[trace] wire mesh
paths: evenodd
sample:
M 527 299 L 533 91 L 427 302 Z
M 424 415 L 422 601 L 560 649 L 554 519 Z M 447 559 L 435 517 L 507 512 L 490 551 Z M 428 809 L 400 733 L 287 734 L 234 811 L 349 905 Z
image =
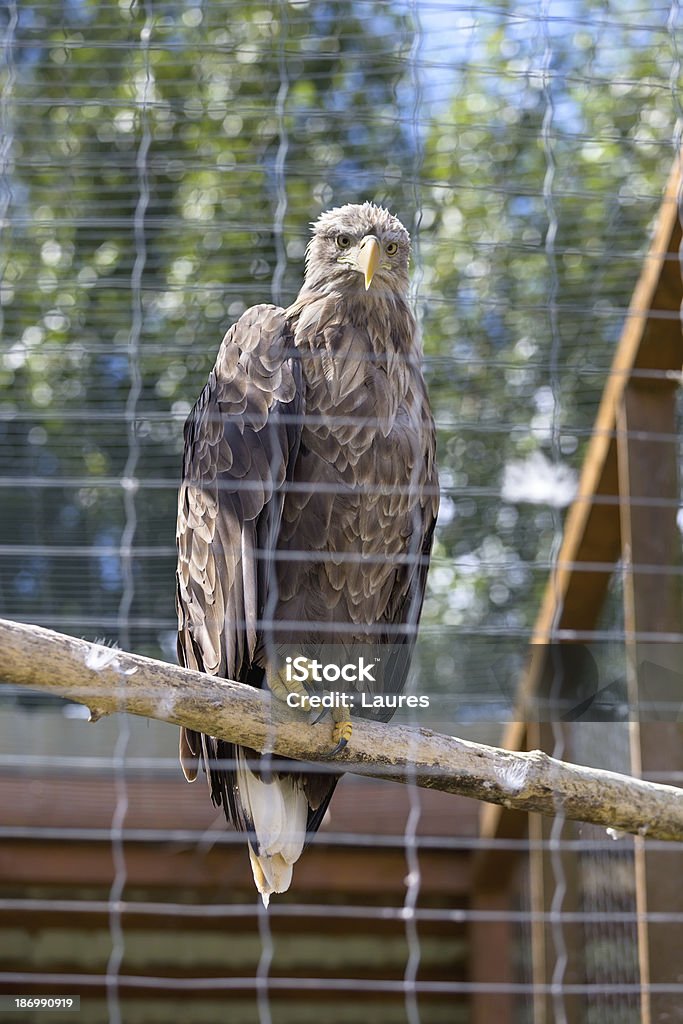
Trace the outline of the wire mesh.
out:
M 413 301 L 424 345 L 424 369 L 437 426 L 441 508 L 410 692 L 431 694 L 431 710 L 413 723 L 496 743 L 515 714 L 516 695 L 550 570 L 588 577 L 583 599 L 605 592 L 593 614 L 568 619 L 559 589 L 548 640 L 591 644 L 608 721 L 555 721 L 546 737 L 558 755 L 628 772 L 624 592 L 634 571 L 672 587 L 681 582 L 680 535 L 664 559 L 619 563 L 620 521 L 598 551 L 567 553 L 563 533 L 589 447 L 599 436 L 619 444 L 619 426 L 594 426 L 605 385 L 632 373 L 611 363 L 621 337 L 643 319 L 629 305 L 641 273 L 656 272 L 660 255 L 648 248 L 681 132 L 679 5 L 631 0 L 566 0 L 478 6 L 448 0 L 213 2 L 3 2 L 0 170 L 2 348 L 0 352 L 0 610 L 3 615 L 175 660 L 174 528 L 184 420 L 206 379 L 225 328 L 258 301 L 291 302 L 300 287 L 309 222 L 328 207 L 371 198 L 396 212 L 413 236 Z M 346 779 L 288 894 L 266 912 L 253 895 L 242 841 L 217 820 L 204 791 L 185 790 L 175 777 L 175 731 L 158 723 L 83 724 L 74 708 L 4 687 L 0 733 L 0 931 L 2 992 L 82 990 L 86 1021 L 174 1019 L 178 999 L 193 998 L 190 1019 L 244 1021 L 357 1020 L 637 1021 L 641 1012 L 642 970 L 637 947 L 638 904 L 631 841 L 567 825 L 560 806 L 554 824 L 529 836 L 480 833 L 477 809 L 408 787 Z M 636 367 L 642 386 L 676 388 L 681 361 Z M 672 424 L 644 431 L 659 452 L 680 452 L 680 407 Z M 678 489 L 628 499 L 633 508 L 679 511 Z M 679 929 L 682 907 L 645 908 L 648 925 Z M 652 989 L 680 1014 L 681 983 L 650 978 Z M 636 642 L 682 640 L 676 623 L 635 633 Z M 677 306 L 663 305 L 648 320 L 662 335 L 680 319 Z M 681 781 L 674 755 L 646 768 L 648 777 Z M 593 509 L 624 507 L 618 490 L 581 498 Z M 569 712 L 586 697 L 572 692 Z

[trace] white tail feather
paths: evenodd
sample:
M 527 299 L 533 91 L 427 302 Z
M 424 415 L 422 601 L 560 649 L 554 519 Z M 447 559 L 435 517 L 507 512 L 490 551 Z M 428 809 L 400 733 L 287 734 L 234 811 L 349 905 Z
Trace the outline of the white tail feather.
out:
M 308 811 L 308 803 L 300 781 L 289 777 L 282 777 L 266 782 L 256 776 L 245 764 L 243 752 L 237 751 L 237 778 L 241 803 L 253 823 L 259 850 L 257 855 L 250 844 L 249 851 L 255 883 L 266 907 L 273 892 L 280 893 L 287 890 L 291 882 L 293 865 L 300 857 L 305 840 Z

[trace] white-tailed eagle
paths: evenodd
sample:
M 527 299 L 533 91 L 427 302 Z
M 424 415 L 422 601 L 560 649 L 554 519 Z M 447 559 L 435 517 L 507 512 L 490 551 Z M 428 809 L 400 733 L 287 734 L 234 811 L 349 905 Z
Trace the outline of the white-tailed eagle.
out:
M 307 251 L 305 280 L 296 301 L 286 309 L 264 304 L 248 309 L 226 333 L 208 382 L 186 422 L 183 477 L 179 493 L 177 595 L 179 660 L 186 667 L 271 690 L 279 697 L 291 690 L 283 675 L 284 652 L 303 652 L 308 659 L 321 650 L 352 659 L 355 651 L 379 648 L 387 653 L 375 679 L 343 685 L 359 693 L 365 687 L 375 694 L 400 694 L 404 686 L 422 605 L 438 500 L 434 426 L 421 370 L 416 325 L 407 302 L 410 237 L 398 218 L 368 202 L 330 210 L 317 219 Z M 179 752 L 186 777 L 193 781 L 202 760 L 213 800 L 237 829 L 247 832 L 255 882 L 266 903 L 271 893 L 286 891 L 307 837 L 319 827 L 338 777 L 321 771 L 279 771 L 276 757 L 260 772 L 257 753 L 209 736 L 182 729 Z M 333 755 L 351 738 L 350 714 L 334 714 Z M 370 715 L 386 721 L 393 712 L 381 707 Z

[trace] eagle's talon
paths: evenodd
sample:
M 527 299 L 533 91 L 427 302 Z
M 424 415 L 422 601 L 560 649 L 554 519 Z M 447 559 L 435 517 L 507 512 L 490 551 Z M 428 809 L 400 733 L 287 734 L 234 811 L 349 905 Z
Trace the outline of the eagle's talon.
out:
M 353 726 L 351 720 L 347 718 L 341 721 L 337 721 L 333 727 L 332 738 L 335 745 L 329 753 L 330 757 L 334 756 L 343 750 L 347 745 L 352 736 Z

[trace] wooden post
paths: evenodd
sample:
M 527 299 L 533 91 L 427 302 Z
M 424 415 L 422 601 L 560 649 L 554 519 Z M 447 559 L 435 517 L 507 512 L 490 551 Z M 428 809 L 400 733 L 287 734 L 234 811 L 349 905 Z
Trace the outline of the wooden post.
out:
M 642 664 L 653 649 L 652 642 L 659 634 L 663 641 L 655 647 L 657 664 L 680 675 L 682 645 L 664 637 L 683 633 L 680 565 L 681 540 L 676 521 L 679 494 L 676 386 L 666 379 L 632 380 L 624 393 L 618 417 L 618 452 L 624 593 L 624 614 L 628 670 L 629 700 L 635 710 L 631 726 L 631 753 L 633 774 L 683 771 L 683 732 L 679 721 L 649 721 L 638 710 L 643 694 Z M 647 915 L 683 911 L 682 859 L 646 847 L 646 840 L 635 838 L 636 901 L 638 914 L 638 948 L 642 989 L 641 1018 L 644 1024 L 683 1022 L 683 1002 L 680 995 L 652 992 L 650 986 L 683 982 L 680 925 L 649 920 Z
M 546 822 L 540 815 L 529 815 L 529 837 L 532 844 L 529 857 L 532 961 L 532 974 L 534 986 L 533 1024 L 580 1024 L 584 1018 L 582 997 L 562 991 L 565 986 L 584 983 L 585 979 L 582 927 L 575 920 L 570 923 L 562 919 L 564 915 L 579 911 L 577 854 L 562 848 L 561 844 L 577 836 L 572 821 L 564 820 L 558 836 L 558 819 L 553 823 Z M 529 741 L 546 750 L 554 750 L 557 731 L 547 723 L 528 725 Z M 572 725 L 564 723 L 561 727 L 564 748 L 563 755 L 571 757 L 571 743 Z M 549 989 L 554 983 L 558 985 L 563 1015 L 556 1013 L 555 999 Z M 548 917 L 552 913 L 558 916 L 556 930 Z M 549 846 L 553 838 L 559 845 L 554 855 Z M 558 892 L 562 898 L 556 903 Z
M 510 874 L 504 870 L 497 874 L 477 877 L 477 857 L 475 856 L 473 875 L 471 906 L 472 911 L 492 912 L 488 920 L 473 920 L 469 930 L 470 976 L 472 981 L 482 986 L 508 984 L 512 983 L 514 979 L 510 954 L 513 947 L 513 928 L 507 913 L 511 908 L 512 895 Z M 471 996 L 471 1024 L 489 1024 L 494 1021 L 498 1024 L 514 1024 L 514 997 L 511 992 L 503 993 L 482 989 Z
M 470 961 L 470 974 L 472 982 L 483 986 L 509 984 L 514 981 L 510 956 L 512 945 L 512 924 L 504 914 L 510 907 L 510 892 L 503 889 L 475 891 L 471 905 L 474 911 L 494 911 L 501 915 L 486 921 L 473 921 L 469 933 Z M 514 1000 L 512 992 L 503 993 L 483 990 L 472 994 L 470 1024 L 489 1024 L 494 1021 L 498 1024 L 513 1024 Z

